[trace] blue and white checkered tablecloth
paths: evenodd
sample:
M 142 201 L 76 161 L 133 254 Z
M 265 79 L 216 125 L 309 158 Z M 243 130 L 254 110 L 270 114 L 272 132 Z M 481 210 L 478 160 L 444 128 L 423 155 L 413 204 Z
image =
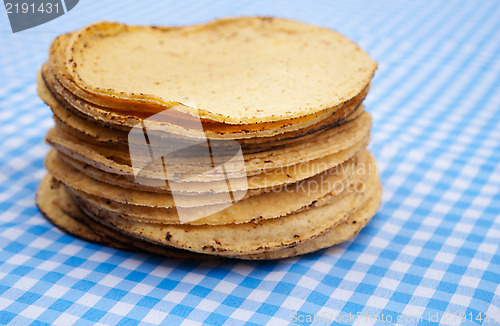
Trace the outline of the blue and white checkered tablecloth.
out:
M 500 325 L 500 3 L 496 1 L 303 1 L 110 1 L 82 0 L 73 10 L 53 21 L 25 32 L 11 34 L 5 10 L 0 13 L 0 324 L 111 325 L 223 325 L 343 324 L 350 325 Z M 35 206 L 35 190 L 44 173 L 43 160 L 48 148 L 42 138 L 53 123 L 50 111 L 35 94 L 35 73 L 46 59 L 49 42 L 57 35 L 96 20 L 115 20 L 136 24 L 186 24 L 235 15 L 271 15 L 287 17 L 333 28 L 359 43 L 380 64 L 365 106 L 374 116 L 372 150 L 378 159 L 384 188 L 383 203 L 379 212 L 354 241 L 307 256 L 275 262 L 184 262 L 112 249 L 84 242 L 62 233 L 44 219 Z

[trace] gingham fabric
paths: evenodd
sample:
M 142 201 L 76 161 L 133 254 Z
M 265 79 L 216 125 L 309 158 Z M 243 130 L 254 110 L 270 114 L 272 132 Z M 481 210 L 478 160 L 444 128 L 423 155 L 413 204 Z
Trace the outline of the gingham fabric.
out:
M 0 324 L 111 325 L 244 325 L 330 324 L 351 325 L 500 325 L 500 4 L 496 1 L 281 1 L 112 1 L 82 0 L 73 10 L 58 19 L 22 33 L 11 34 L 6 14 L 0 11 Z M 42 161 L 49 148 L 42 139 L 52 123 L 50 111 L 35 94 L 35 73 L 46 59 L 49 42 L 58 34 L 75 29 L 95 20 L 114 20 L 136 24 L 187 24 L 236 15 L 268 15 L 288 17 L 333 28 L 359 43 L 380 64 L 365 106 L 375 116 L 371 148 L 378 160 L 384 188 L 383 202 L 379 212 L 355 240 L 311 255 L 274 262 L 184 262 L 112 249 L 84 242 L 62 233 L 44 219 L 35 206 L 35 190 L 45 172 Z

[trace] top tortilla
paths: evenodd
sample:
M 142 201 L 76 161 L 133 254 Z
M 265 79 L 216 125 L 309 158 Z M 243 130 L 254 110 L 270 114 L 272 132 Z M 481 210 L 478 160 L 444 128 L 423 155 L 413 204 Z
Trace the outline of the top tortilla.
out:
M 181 27 L 161 27 L 131 26 L 115 23 L 96 23 L 88 26 L 71 36 L 65 55 L 67 68 L 74 82 L 82 89 L 98 97 L 107 98 L 109 103 L 116 103 L 116 109 L 126 110 L 127 102 L 142 106 L 145 111 L 161 111 L 172 107 L 200 118 L 231 124 L 247 124 L 277 121 L 313 115 L 325 110 L 333 110 L 358 94 L 369 84 L 377 65 L 368 55 L 353 42 L 332 30 L 285 19 L 252 17 L 215 20 L 206 24 Z

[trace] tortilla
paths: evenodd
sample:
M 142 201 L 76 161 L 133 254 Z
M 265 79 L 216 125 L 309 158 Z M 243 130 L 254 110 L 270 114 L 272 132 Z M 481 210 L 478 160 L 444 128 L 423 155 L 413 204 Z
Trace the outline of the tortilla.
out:
M 237 178 L 246 175 L 255 175 L 265 171 L 306 162 L 336 153 L 349 147 L 367 137 L 369 133 L 372 119 L 370 114 L 365 112 L 356 120 L 322 133 L 310 141 L 294 143 L 289 146 L 269 151 L 250 154 L 245 156 L 245 172 L 241 168 L 241 162 L 227 162 L 223 164 L 201 174 L 200 165 L 191 162 L 195 160 L 191 157 L 187 159 L 179 158 L 177 163 L 168 167 L 169 171 L 177 175 L 170 180 L 179 181 L 186 179 L 190 181 L 209 181 L 222 180 L 226 178 Z M 87 144 L 57 129 L 50 129 L 46 137 L 47 142 L 65 154 L 109 173 L 129 175 L 134 175 L 134 171 L 130 163 L 130 154 L 115 150 Z M 140 171 L 142 176 L 153 179 L 165 180 L 164 165 L 153 165 L 150 169 Z M 147 157 L 142 158 L 147 162 Z
M 87 241 L 96 243 L 109 245 L 109 242 L 94 231 L 88 226 L 71 219 L 66 218 L 56 202 L 56 195 L 58 190 L 61 185 L 49 175 L 46 175 L 41 182 L 38 188 L 36 198 L 36 203 L 39 209 L 48 221 L 55 225 L 64 232 Z M 77 209 L 77 206 L 72 205 Z
M 345 221 L 319 236 L 313 239 L 294 246 L 279 250 L 249 255 L 242 255 L 235 257 L 240 259 L 259 260 L 270 260 L 288 258 L 313 252 L 342 243 L 352 238 L 358 234 L 375 215 L 380 205 L 382 189 L 378 187 L 373 195 L 367 200 L 363 206 L 356 209 Z
M 369 85 L 353 98 L 347 101 L 333 112 L 328 110 L 318 113 L 306 118 L 298 118 L 272 122 L 241 125 L 231 125 L 204 119 L 196 118 L 172 108 L 161 112 L 167 113 L 171 117 L 166 121 L 152 118 L 152 113 L 145 113 L 139 108 L 134 111 L 131 105 L 127 106 L 128 111 L 115 111 L 89 102 L 77 96 L 60 83 L 57 72 L 52 66 L 61 64 L 56 61 L 52 64 L 44 65 L 41 70 L 41 80 L 36 83 L 39 85 L 44 84 L 56 100 L 68 110 L 83 119 L 97 121 L 105 126 L 126 131 L 145 120 L 149 121 L 151 131 L 169 132 L 189 137 L 199 137 L 200 132 L 197 121 L 201 121 L 203 128 L 203 136 L 212 139 L 240 139 L 245 140 L 272 137 L 285 133 L 295 132 L 327 120 L 325 123 L 331 124 L 336 121 L 340 121 L 354 112 L 366 96 L 369 89 Z M 84 97 L 86 94 L 77 94 Z
M 286 19 L 257 17 L 242 17 L 216 20 L 205 24 L 181 27 L 141 27 L 105 22 L 88 25 L 71 36 L 66 49 L 65 63 L 72 80 L 82 89 L 95 97 L 106 100 L 107 104 L 117 110 L 124 109 L 130 102 L 146 110 L 156 112 L 176 106 L 179 111 L 203 118 L 230 124 L 246 124 L 276 121 L 293 118 L 306 117 L 341 105 L 361 92 L 368 84 L 377 66 L 369 56 L 353 42 L 332 30 Z
M 279 217 L 314 206 L 316 207 L 333 202 L 343 195 L 360 187 L 364 187 L 370 172 L 366 167 L 374 167 L 374 157 L 364 150 L 360 156 L 333 170 L 329 170 L 296 184 L 237 201 L 230 206 L 220 204 L 203 206 L 193 206 L 182 209 L 180 214 L 201 218 L 187 222 L 192 225 L 219 225 L 232 223 L 236 224 Z M 105 198 L 95 196 L 69 186 L 70 190 L 88 210 L 96 214 L 125 218 L 141 222 L 168 224 L 177 224 L 185 222 L 178 215 L 179 206 L 163 207 L 158 205 L 150 206 L 122 203 Z
M 49 175 L 46 175 L 41 182 L 37 191 L 37 205 L 42 214 L 49 222 L 57 227 L 63 232 L 82 240 L 123 250 L 136 251 L 144 251 L 170 258 L 192 260 L 201 260 L 214 259 L 214 257 L 192 253 L 181 250 L 152 245 L 135 239 L 123 238 L 122 234 L 105 227 L 101 224 L 87 217 L 76 205 L 69 194 L 64 191 L 64 187 Z
M 76 190 L 87 194 L 123 204 L 129 204 L 141 206 L 170 208 L 175 206 L 175 202 L 171 193 L 163 193 L 144 191 L 129 189 L 106 183 L 88 176 L 82 173 L 72 166 L 66 163 L 55 150 L 51 150 L 47 155 L 44 164 L 49 173 L 56 179 L 62 183 Z M 194 207 L 219 204 L 231 202 L 231 198 L 224 193 L 196 193 L 196 195 L 182 194 L 175 193 L 182 198 L 181 202 L 187 206 L 184 207 Z M 248 191 L 242 196 L 238 194 L 236 197 L 241 197 L 245 198 L 262 193 L 261 191 Z
M 212 260 L 219 257 L 194 253 L 169 247 L 156 245 L 132 238 L 124 238 L 122 233 L 106 227 L 88 217 L 78 208 L 69 194 L 55 180 L 51 180 L 51 176 L 47 175 L 42 181 L 37 192 L 37 205 L 44 216 L 53 224 L 66 233 L 86 241 L 104 245 L 123 250 L 147 252 L 170 258 L 189 260 Z M 231 258 L 254 260 L 280 259 L 310 253 L 336 244 L 347 240 L 354 236 L 362 229 L 375 213 L 379 205 L 380 196 L 373 196 L 366 205 L 352 213 L 345 222 L 333 228 L 326 233 L 311 240 L 292 247 L 265 253 L 235 256 Z
M 260 193 L 279 187 L 303 180 L 332 168 L 344 162 L 353 156 L 367 145 L 370 138 L 368 137 L 346 149 L 330 155 L 311 161 L 273 170 L 267 171 L 263 173 L 239 179 L 231 179 L 231 188 L 233 192 L 245 191 L 250 191 Z M 70 165 L 86 176 L 96 179 L 109 184 L 118 186 L 123 188 L 154 192 L 167 193 L 171 192 L 170 185 L 173 184 L 177 192 L 184 192 L 187 194 L 227 192 L 227 184 L 225 180 L 221 181 L 201 182 L 176 182 L 172 180 L 167 181 L 151 179 L 138 183 L 134 176 L 110 173 L 96 168 L 88 164 L 73 158 L 59 151 L 58 156 L 66 163 Z
M 124 130 L 118 129 L 112 124 L 121 119 L 129 122 L 130 128 L 140 122 L 134 117 L 120 116 L 119 120 L 113 119 L 119 116 L 109 112 L 94 114 L 90 111 L 85 114 L 85 109 L 77 110 L 56 92 L 52 93 L 47 87 L 39 72 L 37 76 L 37 90 L 39 95 L 52 110 L 56 119 L 56 124 L 67 132 L 84 141 L 100 145 L 109 144 L 123 148 L 128 144 L 128 133 L 131 129 Z M 248 153 L 285 145 L 292 142 L 304 140 L 315 136 L 315 134 L 351 121 L 359 117 L 363 112 L 363 106 L 358 103 L 359 99 L 351 106 L 347 106 L 338 110 L 324 119 L 305 128 L 298 125 L 286 129 L 273 131 L 274 135 L 267 135 L 263 137 L 246 132 L 244 138 L 235 138 L 239 136 L 234 133 L 218 138 L 214 138 L 211 130 L 205 130 L 205 136 L 211 139 L 212 146 L 226 146 L 229 142 L 225 140 L 234 138 L 242 147 L 243 151 Z M 167 132 L 166 130 L 156 132 L 158 138 L 165 134 L 167 139 L 173 139 L 173 135 Z M 180 136 L 175 140 L 182 141 L 187 137 Z M 218 133 L 222 133 L 224 128 L 219 128 Z M 73 104 L 77 106 L 79 102 L 74 100 Z M 354 104 L 359 104 L 355 108 Z
M 364 191 L 359 191 L 349 193 L 333 203 L 317 207 L 313 206 L 307 210 L 277 218 L 259 221 L 259 223 L 252 223 L 217 225 L 182 225 L 143 223 L 121 218 L 101 215 L 97 216 L 91 212 L 75 197 L 80 208 L 89 216 L 99 222 L 122 231 L 126 234 L 158 244 L 166 245 L 195 252 L 228 256 L 233 256 L 266 252 L 290 247 L 312 239 L 324 233 L 346 220 L 349 214 L 362 205 L 380 188 L 380 182 L 377 176 L 371 183 L 367 183 Z

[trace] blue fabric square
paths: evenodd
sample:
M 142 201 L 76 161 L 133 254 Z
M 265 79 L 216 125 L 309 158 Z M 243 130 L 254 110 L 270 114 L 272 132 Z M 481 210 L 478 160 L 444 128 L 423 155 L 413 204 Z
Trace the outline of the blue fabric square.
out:
M 0 311 L 0 324 L 4 325 L 8 325 L 17 315 L 13 313 L 6 311 Z
M 335 288 L 341 283 L 342 279 L 330 275 L 326 275 L 322 281 L 322 283 L 323 283 L 331 287 Z
M 165 290 L 173 290 L 179 283 L 180 282 L 168 279 L 163 279 L 157 286 L 157 287 Z
M 207 325 L 222 325 L 226 322 L 229 317 L 230 316 L 226 316 L 216 313 L 211 313 L 204 322 Z
M 391 298 L 393 301 L 405 304 L 409 303 L 410 299 L 411 301 L 412 296 L 408 294 L 400 292 L 395 292 Z
M 2 285 L 0 285 L 0 295 L 7 291 L 8 289 L 9 291 L 9 287 Z
M 448 282 L 442 281 L 441 281 L 436 289 L 436 290 L 448 293 L 455 293 L 457 289 L 458 285 L 459 284 L 453 284 Z
M 104 296 L 104 297 L 115 301 L 120 301 L 122 298 L 128 294 L 128 292 L 120 289 L 115 288 L 111 288 Z
M 182 304 L 178 304 L 169 312 L 172 314 L 180 317 L 185 318 L 195 309 Z
M 359 285 L 356 289 L 356 292 L 365 294 L 370 295 L 376 290 L 376 286 L 375 286 L 368 284 L 362 284 L 364 283 L 360 284 Z
M 201 286 L 195 286 L 190 292 L 190 294 L 192 294 L 202 298 L 205 298 L 209 293 L 210 295 L 211 290 L 208 288 Z
M 343 259 L 339 259 L 339 261 L 335 264 L 336 266 L 347 270 L 351 268 L 354 263 L 354 261 Z
M 257 287 L 260 283 L 261 281 L 252 277 L 247 277 L 241 281 L 240 285 L 244 287 L 253 289 Z
M 74 289 L 81 290 L 79 291 L 87 292 L 93 287 L 97 284 L 96 283 L 85 280 L 81 280 L 77 282 L 71 287 Z
M 44 281 L 50 283 L 55 283 L 59 281 L 60 279 L 64 277 L 64 274 L 56 272 L 48 272 L 48 273 L 44 275 L 41 279 L 41 281 Z
M 388 269 L 379 266 L 373 265 L 372 265 L 367 272 L 370 274 L 371 274 L 382 277 L 383 276 L 386 274 L 387 270 Z
M 279 293 L 285 295 L 289 295 L 291 292 L 295 287 L 294 285 L 286 282 L 279 282 L 273 290 L 274 293 Z M 323 281 L 324 283 L 324 280 Z
M 125 277 L 125 279 L 135 282 L 140 282 L 149 275 L 147 274 L 142 272 L 134 271 Z
M 363 308 L 363 306 L 359 304 L 352 302 L 348 302 L 343 306 L 342 311 L 344 312 L 351 313 L 355 315 L 358 313 L 356 312 L 361 312 Z
M 279 307 L 279 306 L 274 305 L 267 303 L 263 303 L 257 310 L 257 312 L 266 315 L 273 315 L 278 311 Z
M 137 305 L 142 306 L 148 308 L 153 308 L 157 303 L 161 301 L 160 299 L 154 298 L 150 296 L 143 296 L 145 297 L 141 298 L 137 304 Z
M 19 266 L 17 267 L 10 272 L 15 275 L 25 276 L 29 274 L 33 269 L 32 267 L 24 266 Z
M 49 310 L 50 309 L 62 312 L 66 311 L 67 309 L 73 305 L 73 302 L 68 300 L 62 299 L 57 299 L 53 304 L 49 306 Z
M 99 310 L 99 309 L 92 308 L 88 310 L 83 314 L 82 318 L 85 319 L 95 322 L 98 322 L 106 313 L 106 311 Z
M 491 303 L 494 296 L 494 295 L 492 292 L 481 289 L 477 289 L 475 292 L 473 297 L 480 300 L 484 301 L 488 303 Z
M 42 250 L 35 254 L 34 257 L 42 260 L 46 260 L 50 258 L 51 257 L 57 253 L 55 252 L 46 250 Z
M 34 304 L 37 300 L 41 298 L 41 295 L 39 294 L 27 291 L 19 297 L 16 301 L 23 304 L 30 305 Z
M 237 308 L 238 306 L 239 308 L 244 301 L 244 298 L 242 298 L 232 295 L 228 295 L 224 300 L 222 303 L 222 304 Z
M 488 271 L 485 271 L 483 275 L 483 280 L 485 280 L 491 282 L 495 284 L 500 284 L 500 273 L 496 273 Z M 1 289 L 0 292 L 1 294 Z
M 421 283 L 422 277 L 420 276 L 409 274 L 405 274 L 402 279 L 401 282 L 413 285 L 417 285 Z
M 28 229 L 27 232 L 31 233 L 38 236 L 43 234 L 49 230 L 49 228 L 45 226 L 41 226 L 35 225 L 37 226 L 33 226 Z
M 76 257 L 70 257 L 63 263 L 69 266 L 77 267 L 84 263 L 85 261 L 84 259 Z
M 307 299 L 307 301 L 321 306 L 325 305 L 325 304 L 329 299 L 329 297 L 323 294 L 316 291 L 311 292 L 311 293 Z
M 444 301 L 435 299 L 430 299 L 428 305 L 429 308 L 440 311 L 445 311 L 447 306 L 448 306 L 448 303 Z
M 2 249 L 8 252 L 14 253 L 18 253 L 24 249 L 26 247 L 20 243 L 14 242 L 12 242 L 9 244 L 4 248 Z
M 464 266 L 457 265 L 451 264 L 448 268 L 448 272 L 460 275 L 463 275 L 465 272 L 467 268 Z
M 95 269 L 95 271 L 102 273 L 107 274 L 114 270 L 117 266 L 113 264 L 107 263 L 100 263 Z
M 115 325 L 120 326 L 135 326 L 140 324 L 140 322 L 139 320 L 131 319 L 133 318 L 124 317 Z
M 414 262 L 415 265 L 426 268 L 430 266 L 432 263 L 432 261 L 431 260 L 420 257 L 417 257 Z

